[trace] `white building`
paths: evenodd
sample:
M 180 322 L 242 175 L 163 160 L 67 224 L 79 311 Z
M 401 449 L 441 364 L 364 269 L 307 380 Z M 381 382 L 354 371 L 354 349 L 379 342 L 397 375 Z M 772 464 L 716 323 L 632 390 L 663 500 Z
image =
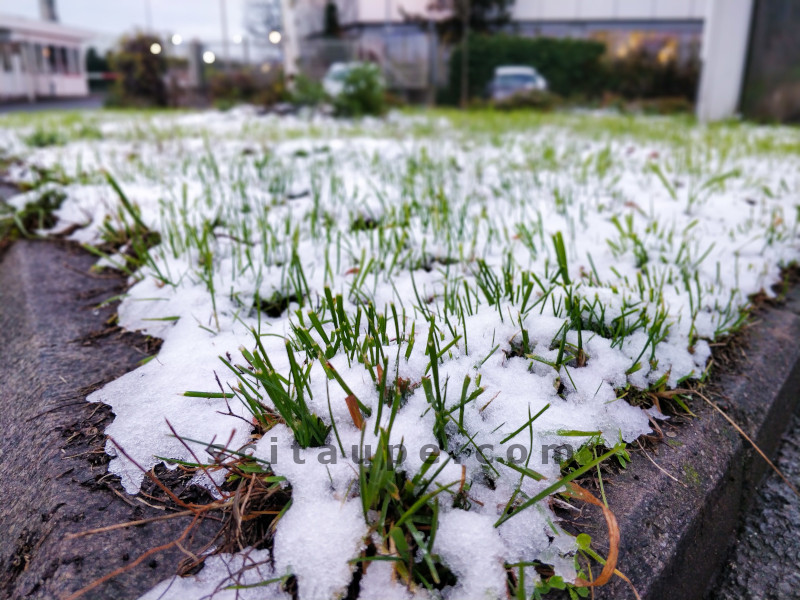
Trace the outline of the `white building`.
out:
M 674 23 L 701 23 L 705 17 L 709 0 L 516 0 L 511 7 L 512 22 L 522 25 L 554 25 L 561 24 L 569 26 L 623 24 L 644 26 Z M 420 15 L 441 14 L 454 0 L 335 0 L 342 27 L 394 24 L 404 23 L 409 15 Z M 327 0 L 295 0 L 299 11 L 307 7 L 315 7 L 320 14 Z M 317 28 L 323 25 L 319 17 Z M 440 6 L 442 10 L 434 10 L 435 5 Z
M 646 47 L 668 60 L 676 56 L 699 52 L 705 20 L 710 0 L 516 0 L 512 12 L 513 28 L 522 35 L 544 35 L 554 37 L 590 38 L 606 43 L 611 53 L 620 57 L 641 47 Z
M 607 43 L 610 52 L 622 56 L 642 45 L 662 52 L 666 59 L 680 53 L 698 52 L 705 20 L 712 0 L 516 0 L 511 7 L 511 23 L 507 27 L 519 35 L 534 36 L 589 38 Z M 385 27 L 399 28 L 408 23 L 410 17 L 439 17 L 448 13 L 447 7 L 453 5 L 454 0 L 335 0 L 339 10 L 340 25 L 345 29 L 367 31 Z M 308 22 L 309 8 L 320 14 L 326 0 L 297 0 L 298 10 L 305 10 L 298 19 Z M 310 27 L 322 28 L 318 17 L 311 20 Z
M 38 98 L 86 96 L 89 91 L 82 44 L 93 35 L 89 32 L 53 22 L 33 20 L 0 14 L 0 101 L 23 99 L 32 101 Z

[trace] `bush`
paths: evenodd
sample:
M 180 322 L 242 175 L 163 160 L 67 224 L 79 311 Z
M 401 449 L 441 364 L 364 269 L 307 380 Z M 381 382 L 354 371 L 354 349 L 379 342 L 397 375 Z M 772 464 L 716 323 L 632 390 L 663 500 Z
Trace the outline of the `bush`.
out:
M 402 96 L 385 91 L 384 98 L 386 109 L 400 109 L 406 107 L 408 104 Z
M 212 100 L 216 104 L 223 104 L 227 103 L 232 105 L 238 102 L 247 102 L 255 95 L 258 90 L 258 86 L 252 74 L 248 71 L 236 71 L 234 72 L 219 72 L 210 76 L 209 81 L 209 90 Z
M 662 64 L 655 55 L 645 50 L 630 53 L 627 57 L 610 61 L 605 65 L 608 73 L 607 89 L 628 99 L 657 98 L 682 98 L 692 101 L 696 98 L 699 81 L 700 67 L 699 58 L 680 63 L 673 61 Z
M 232 109 L 239 104 L 235 101 L 227 99 L 216 99 L 212 100 L 212 104 L 215 109 L 221 112 L 226 112 Z
M 694 108 L 693 102 L 684 97 L 667 97 L 663 98 L 658 98 L 643 100 L 637 103 L 639 108 L 646 114 L 670 115 L 687 113 L 691 113 Z
M 301 74 L 296 76 L 294 89 L 291 93 L 291 99 L 292 103 L 302 106 L 316 106 L 321 104 L 326 101 L 327 97 L 326 93 L 321 83 Z
M 286 101 L 289 94 L 287 90 L 283 74 L 265 82 L 250 101 L 255 105 L 268 107 L 278 103 Z
M 495 108 L 502 110 L 511 110 L 530 109 L 542 111 L 549 111 L 563 103 L 563 99 L 559 96 L 551 92 L 539 90 L 532 90 L 515 94 L 506 99 L 493 102 Z
M 263 106 L 268 106 L 284 100 L 286 96 L 285 85 L 281 76 L 269 78 L 259 76 L 251 69 L 235 71 L 214 73 L 209 79 L 209 90 L 213 105 L 220 110 L 227 110 L 241 103 L 248 103 Z
M 484 95 L 497 67 L 503 65 L 532 66 L 547 79 L 550 91 L 566 97 L 582 94 L 588 96 L 597 95 L 603 88 L 605 75 L 601 59 L 606 50 L 605 45 L 599 42 L 584 40 L 545 38 L 529 38 L 505 35 L 484 36 L 474 35 L 469 37 L 469 91 L 471 97 Z M 451 102 L 460 97 L 461 66 L 461 49 L 457 47 L 451 56 L 450 69 L 450 90 Z
M 116 74 L 117 79 L 109 97 L 109 104 L 114 106 L 131 107 L 166 106 L 168 102 L 167 88 L 164 79 L 167 66 L 163 54 L 154 54 L 149 50 L 154 43 L 162 44 L 159 39 L 151 35 L 139 34 L 133 37 L 123 37 L 118 50 L 109 55 L 109 65 Z
M 371 64 L 365 64 L 354 67 L 348 71 L 343 83 L 343 91 L 333 100 L 337 116 L 358 117 L 369 115 L 381 115 L 386 111 L 385 88 L 381 72 L 378 66 Z

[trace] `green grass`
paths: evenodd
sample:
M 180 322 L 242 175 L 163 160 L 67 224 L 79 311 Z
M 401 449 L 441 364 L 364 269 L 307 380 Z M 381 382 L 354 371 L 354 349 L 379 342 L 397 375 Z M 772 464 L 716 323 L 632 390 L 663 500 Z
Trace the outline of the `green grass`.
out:
M 638 343 L 615 384 L 617 401 L 642 406 L 667 388 L 671 373 L 659 364 L 658 349 L 686 326 L 688 350 L 741 328 L 747 315 L 737 288 L 723 282 L 726 268 L 749 275 L 746 256 L 751 244 L 768 254 L 786 248 L 797 235 L 800 211 L 769 202 L 796 192 L 789 183 L 741 168 L 752 156 L 766 164 L 792 164 L 800 153 L 794 130 L 758 127 L 736 122 L 701 127 L 690 116 L 646 119 L 626 115 L 439 110 L 424 114 L 405 110 L 406 121 L 277 124 L 275 119 L 260 119 L 210 132 L 159 113 L 110 112 L 2 117 L 0 125 L 18 130 L 26 161 L 84 146 L 95 149 L 105 169 L 87 169 L 71 154 L 55 168 L 39 167 L 29 188 L 42 190 L 40 200 L 18 215 L 0 213 L 0 223 L 23 234 L 52 223 L 50 213 L 74 186 L 98 186 L 111 198 L 105 220 L 95 226 L 100 239 L 90 250 L 103 257 L 122 252 L 120 268 L 137 281 L 154 280 L 166 297 L 194 285 L 209 296 L 208 320 L 171 312 L 146 318 L 184 326 L 191 318 L 211 337 L 244 324 L 250 333 L 237 355 L 220 357 L 230 384 L 212 392 L 186 391 L 187 398 L 242 402 L 256 438 L 280 424 L 288 427 L 300 449 L 338 445 L 352 426 L 379 439 L 372 456 L 354 469 L 352 487 L 373 537 L 355 563 L 389 560 L 399 581 L 434 591 L 453 583 L 454 576 L 434 551 L 439 511 L 445 502 L 469 511 L 471 485 L 509 484 L 493 526 L 498 527 L 534 509 L 575 479 L 596 474 L 604 497 L 602 463 L 613 460 L 624 466 L 630 460 L 621 441 L 604 439 L 598 427 L 561 426 L 542 433 L 540 424 L 560 409 L 592 360 L 592 340 L 601 337 L 617 352 L 635 337 Z M 483 431 L 500 391 L 486 383 L 488 372 L 511 362 L 553 385 L 547 404 Z M 417 473 L 407 473 L 394 462 L 390 441 L 396 417 L 412 398 L 425 403 L 419 420 L 429 422 L 441 462 L 427 461 Z M 750 216 L 715 237 L 703 234 L 703 211 L 712 199 L 731 191 L 754 194 Z M 582 443 L 574 457 L 547 476 L 532 462 L 537 434 Z M 524 465 L 482 452 L 481 438 L 492 435 L 529 449 Z M 463 481 L 437 483 L 436 476 L 448 462 L 478 458 L 483 465 Z M 507 565 L 511 595 L 524 597 L 533 562 Z M 536 593 L 556 588 L 583 595 L 556 576 L 543 577 Z M 711 256 L 728 239 L 739 244 L 727 263 Z M 631 196 L 624 183 L 638 181 L 654 198 Z M 584 252 L 581 235 L 603 231 L 592 252 Z M 650 369 L 657 374 L 639 388 L 627 381 Z M 541 340 L 539 316 L 559 321 Z M 709 311 L 719 316 L 710 335 L 701 325 Z M 158 190 L 158 200 L 134 195 L 143 186 Z M 335 420 L 344 398 L 352 423 Z M 361 138 L 390 142 L 367 152 Z M 402 376 L 399 364 L 417 364 L 414 376 Z M 476 318 L 493 332 L 470 328 Z M 301 139 L 300 149 L 279 144 Z M 680 379 L 706 376 L 701 369 Z M 687 464 L 686 480 L 698 477 Z M 585 543 L 579 550 L 594 559 Z M 387 158 L 381 151 L 400 149 Z

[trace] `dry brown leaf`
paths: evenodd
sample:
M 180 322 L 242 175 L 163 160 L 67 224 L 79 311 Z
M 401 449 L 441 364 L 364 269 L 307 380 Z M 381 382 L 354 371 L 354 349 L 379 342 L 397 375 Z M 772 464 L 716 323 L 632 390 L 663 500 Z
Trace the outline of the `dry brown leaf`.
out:
M 615 575 L 627 582 L 630 586 L 637 600 L 641 600 L 639 594 L 628 577 L 616 569 L 619 554 L 620 532 L 616 518 L 612 511 L 589 492 L 572 481 L 569 485 L 571 493 L 580 500 L 600 507 L 606 520 L 609 532 L 609 553 L 605 565 L 598 578 L 590 582 L 581 578 L 577 578 L 574 583 L 575 586 L 592 588 L 604 585 Z
M 578 577 L 574 584 L 579 587 L 597 587 L 606 584 L 614 574 L 618 558 L 620 539 L 620 532 L 616 518 L 612 511 L 589 492 L 574 482 L 569 483 L 570 491 L 574 496 L 583 501 L 601 508 L 608 527 L 609 547 L 609 551 L 607 559 L 603 569 L 600 574 L 594 581 L 590 582 Z
M 359 408 L 356 397 L 352 395 L 348 395 L 345 400 L 352 419 L 354 424 L 359 431 L 364 425 L 364 421 Z

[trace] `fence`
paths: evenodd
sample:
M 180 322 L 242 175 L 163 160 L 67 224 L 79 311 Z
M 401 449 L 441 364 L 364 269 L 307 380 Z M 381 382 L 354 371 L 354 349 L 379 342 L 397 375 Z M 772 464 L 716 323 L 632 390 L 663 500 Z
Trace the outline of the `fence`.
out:
M 438 43 L 435 37 L 416 26 L 374 26 L 349 33 L 347 38 L 307 38 L 300 42 L 299 69 L 308 77 L 319 80 L 325 75 L 331 65 L 338 62 L 365 61 L 380 64 L 389 89 L 417 97 L 429 91 L 432 83 L 439 87 L 446 85 L 450 49 Z M 270 44 L 267 40 L 241 38 L 224 45 L 220 40 L 201 40 L 202 50 L 214 53 L 215 67 L 223 69 L 226 63 L 232 67 L 245 66 L 254 67 L 265 73 L 282 63 L 281 45 Z M 167 33 L 161 33 L 163 55 L 173 60 L 190 62 L 192 40 L 181 40 L 181 44 L 174 44 Z M 87 45 L 97 47 L 102 55 L 106 49 L 115 47 L 118 40 L 110 38 L 97 38 Z M 173 74 L 186 69 L 182 67 L 174 70 Z
M 379 27 L 360 31 L 352 37 L 341 39 L 314 38 L 303 41 L 301 45 L 301 70 L 307 75 L 313 78 L 322 78 L 332 63 L 340 62 L 361 61 L 373 62 L 381 65 L 389 89 L 417 92 L 429 89 L 432 79 L 441 80 L 437 73 L 441 73 L 442 54 L 437 45 L 427 33 L 419 30 L 404 30 L 394 31 Z M 436 59 L 432 61 L 432 53 Z

